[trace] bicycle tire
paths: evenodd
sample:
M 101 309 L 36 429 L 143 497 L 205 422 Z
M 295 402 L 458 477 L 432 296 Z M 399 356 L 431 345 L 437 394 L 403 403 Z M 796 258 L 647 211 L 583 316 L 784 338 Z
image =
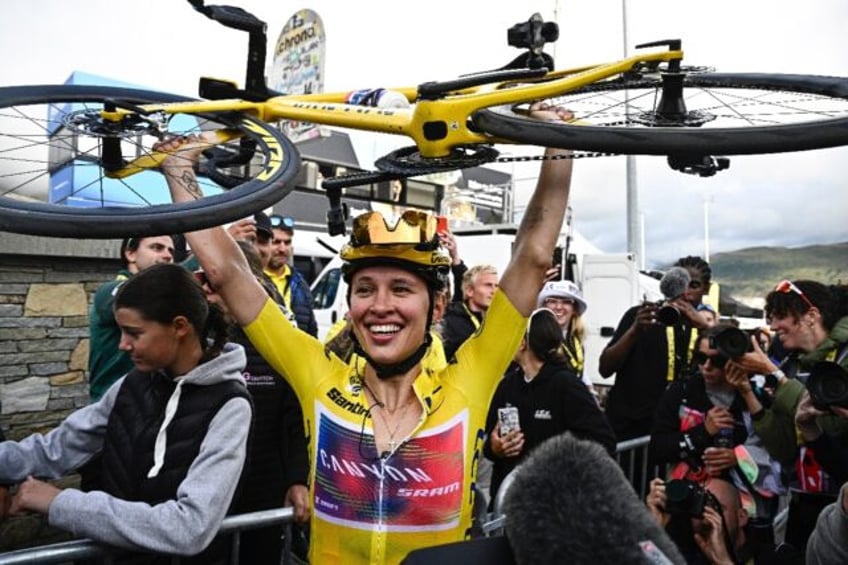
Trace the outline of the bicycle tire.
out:
M 281 200 L 292 189 L 286 185 L 299 170 L 299 155 L 290 140 L 272 126 L 254 118 L 237 113 L 177 114 L 169 122 L 167 134 L 184 134 L 225 127 L 238 130 L 246 137 L 257 141 L 256 161 L 242 167 L 241 183 L 228 190 L 215 187 L 214 194 L 189 203 L 172 203 L 162 174 L 152 170 L 117 181 L 105 178 L 100 153 L 102 147 L 96 129 L 90 125 L 80 126 L 71 119 L 74 115 L 81 122 L 93 116 L 106 99 L 117 99 L 135 104 L 186 101 L 191 98 L 145 90 L 102 86 L 70 85 L 44 85 L 0 88 L 0 230 L 31 235 L 94 239 L 104 239 L 186 232 L 218 225 L 248 216 Z M 129 130 L 119 147 L 131 153 L 126 160 L 145 153 L 158 138 L 149 132 Z M 212 183 L 201 174 L 198 179 L 204 192 L 213 192 Z M 59 186 L 71 186 L 70 194 L 58 196 Z M 109 191 L 123 187 L 128 191 L 115 196 Z M 155 203 L 149 193 L 155 192 L 161 201 Z M 113 199 L 118 197 L 126 199 L 118 204 Z
M 491 107 L 474 113 L 473 123 L 487 133 L 513 142 L 578 150 L 625 154 L 666 155 L 682 154 L 703 155 L 730 155 L 776 153 L 826 148 L 848 144 L 848 78 L 806 75 L 705 73 L 687 75 L 684 80 L 684 96 L 690 92 L 709 102 L 707 109 L 724 108 L 718 101 L 732 99 L 746 105 L 739 114 L 718 115 L 716 120 L 694 127 L 659 127 L 631 121 L 634 115 L 650 115 L 651 108 L 640 107 L 635 103 L 644 103 L 653 90 L 654 96 L 649 104 L 655 104 L 659 80 L 645 77 L 615 79 L 566 92 L 547 100 L 574 111 L 578 123 L 541 122 L 520 113 L 510 106 Z M 787 111 L 800 105 L 827 106 L 826 110 L 811 108 L 809 116 L 794 116 L 791 123 L 777 123 L 778 119 L 790 118 Z M 599 105 L 601 98 L 621 96 L 609 105 L 613 110 L 604 110 Z M 756 105 L 772 109 L 773 114 L 754 114 Z M 744 94 L 747 90 L 763 95 L 758 99 Z M 793 96 L 785 103 L 778 98 L 778 94 Z M 588 124 L 588 119 L 600 119 L 598 124 Z M 625 92 L 628 100 L 623 102 Z

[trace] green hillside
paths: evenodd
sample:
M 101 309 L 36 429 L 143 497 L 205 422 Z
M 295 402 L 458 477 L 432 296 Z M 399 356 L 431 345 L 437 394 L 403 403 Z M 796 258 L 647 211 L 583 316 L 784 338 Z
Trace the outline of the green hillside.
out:
M 714 280 L 722 284 L 723 294 L 741 298 L 750 297 L 764 297 L 781 279 L 810 279 L 829 284 L 843 283 L 848 285 L 848 242 L 828 245 L 816 245 L 796 248 L 774 247 L 758 247 L 711 255 L 710 262 Z

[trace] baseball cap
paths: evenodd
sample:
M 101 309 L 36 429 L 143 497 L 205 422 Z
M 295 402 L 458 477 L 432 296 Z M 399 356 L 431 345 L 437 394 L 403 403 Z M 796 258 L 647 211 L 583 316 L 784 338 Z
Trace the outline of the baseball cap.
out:
M 267 239 L 273 238 L 272 224 L 269 216 L 262 212 L 259 212 L 253 215 L 256 225 L 257 234 Z

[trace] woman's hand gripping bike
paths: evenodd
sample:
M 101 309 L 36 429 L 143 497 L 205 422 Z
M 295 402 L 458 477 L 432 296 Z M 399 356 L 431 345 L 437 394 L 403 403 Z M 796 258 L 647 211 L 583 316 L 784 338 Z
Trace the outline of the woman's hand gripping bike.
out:
M 466 75 L 449 82 L 427 82 L 415 87 L 394 88 L 410 101 L 409 109 L 358 106 L 346 103 L 348 91 L 291 96 L 269 91 L 264 80 L 266 35 L 264 22 L 237 7 L 204 5 L 203 0 L 189 0 L 196 10 L 226 26 L 249 32 L 249 54 L 244 90 L 229 82 L 200 78 L 200 101 L 153 91 L 101 86 L 68 85 L 0 87 L 0 231 L 59 237 L 105 238 L 186 232 L 242 218 L 281 200 L 290 191 L 300 163 L 296 147 L 271 123 L 290 120 L 407 136 L 415 145 L 388 153 L 374 164 L 377 170 L 323 181 L 330 201 L 328 220 L 331 233 L 343 232 L 342 188 L 479 165 L 499 159 L 496 144 L 530 144 L 599 153 L 666 155 L 677 170 L 709 176 L 727 164 L 724 155 L 770 153 L 815 149 L 848 144 L 848 79 L 836 77 L 765 74 L 723 74 L 685 65 L 679 39 L 643 44 L 638 55 L 607 63 L 557 71 L 542 47 L 558 37 L 557 27 L 537 15 L 509 29 L 509 43 L 525 51 L 501 69 Z M 157 168 L 162 159 L 150 146 L 166 135 L 184 135 L 215 130 L 218 144 L 206 151 L 198 169 L 205 196 L 192 203 L 172 204 Z M 541 122 L 526 115 L 531 102 L 544 99 L 573 111 L 573 122 Z

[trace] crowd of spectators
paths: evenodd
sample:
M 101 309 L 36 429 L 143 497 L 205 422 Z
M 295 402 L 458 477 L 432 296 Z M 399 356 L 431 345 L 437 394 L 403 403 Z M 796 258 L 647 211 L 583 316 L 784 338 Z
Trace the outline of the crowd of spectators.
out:
M 781 281 L 765 297 L 766 323 L 755 331 L 742 331 L 707 303 L 713 272 L 701 257 L 685 256 L 673 265 L 686 273 L 685 289 L 660 303 L 646 301 L 627 309 L 599 358 L 599 377 L 616 379 L 603 404 L 585 367 L 583 314 L 590 307 L 576 284 L 541 262 L 533 266 L 541 284 L 534 286 L 509 269 L 501 278 L 493 265 L 464 265 L 459 241 L 447 229 L 391 257 L 355 232 L 347 252 L 350 313 L 321 345 L 308 284 L 291 264 L 295 219 L 260 213 L 221 229 L 187 235 L 200 252 L 186 259 L 183 235 L 129 238 L 120 245 L 121 272 L 95 292 L 90 314 L 89 405 L 51 432 L 12 443 L 0 435 L 0 516 L 32 510 L 73 531 L 124 548 L 190 555 L 213 564 L 228 552 L 211 541 L 224 515 L 289 506 L 295 508 L 294 549 L 301 559 L 367 553 L 392 562 L 363 535 L 351 551 L 338 536 L 350 535 L 353 524 L 387 527 L 366 498 L 351 498 L 320 465 L 338 471 L 355 459 L 327 462 L 329 448 L 350 458 L 345 441 L 383 478 L 413 463 L 419 450 L 445 455 L 427 442 L 428 434 L 442 436 L 471 411 L 481 427 L 467 450 L 459 438 L 454 456 L 471 458 L 457 480 L 469 480 L 490 511 L 508 475 L 544 459 L 530 456 L 549 440 L 565 434 L 601 446 L 590 453 L 614 461 L 617 442 L 650 435 L 647 455 L 625 454 L 619 465 L 635 470 L 629 489 L 646 489 L 645 509 L 676 546 L 670 557 L 690 563 L 848 563 L 848 288 L 809 280 Z M 245 533 L 239 548 L 242 562 L 279 563 L 284 528 L 274 525 Z M 325 391 L 344 417 L 332 419 L 308 386 L 308 377 L 319 365 L 342 377 Z M 381 293 L 419 295 L 426 300 L 395 317 L 372 313 L 385 307 Z M 570 180 L 570 171 L 545 164 L 540 179 L 540 193 Z M 60 491 L 44 481 L 75 470 L 83 476 L 80 492 Z M 399 353 L 387 346 L 391 334 L 404 332 L 407 324 L 426 328 Z M 297 368 L 283 357 L 297 356 L 300 348 L 325 357 L 310 367 Z M 391 519 L 411 529 L 418 516 L 398 500 Z M 458 506 L 451 529 L 481 515 L 477 507 Z M 782 508 L 788 507 L 786 530 L 777 536 L 772 524 Z M 426 548 L 422 539 L 389 535 L 405 548 Z M 310 549 L 310 524 L 319 524 L 320 550 Z M 431 217 L 403 215 L 424 232 Z M 362 420 L 361 430 L 348 425 L 346 410 Z M 171 182 L 175 199 L 192 188 Z M 223 264 L 248 265 L 249 271 L 221 269 Z M 155 463 L 148 470 L 135 463 L 150 456 Z M 503 335 L 503 348 L 482 361 Z M 677 313 L 669 321 L 660 311 L 669 306 Z M 362 504 L 362 508 L 339 508 L 340 501 Z M 192 541 L 168 528 L 194 532 Z M 439 472 L 444 456 L 426 470 Z M 199 471 L 215 475 L 205 485 Z M 439 509 L 417 509 L 431 518 Z M 250 288 L 245 301 L 232 296 Z

